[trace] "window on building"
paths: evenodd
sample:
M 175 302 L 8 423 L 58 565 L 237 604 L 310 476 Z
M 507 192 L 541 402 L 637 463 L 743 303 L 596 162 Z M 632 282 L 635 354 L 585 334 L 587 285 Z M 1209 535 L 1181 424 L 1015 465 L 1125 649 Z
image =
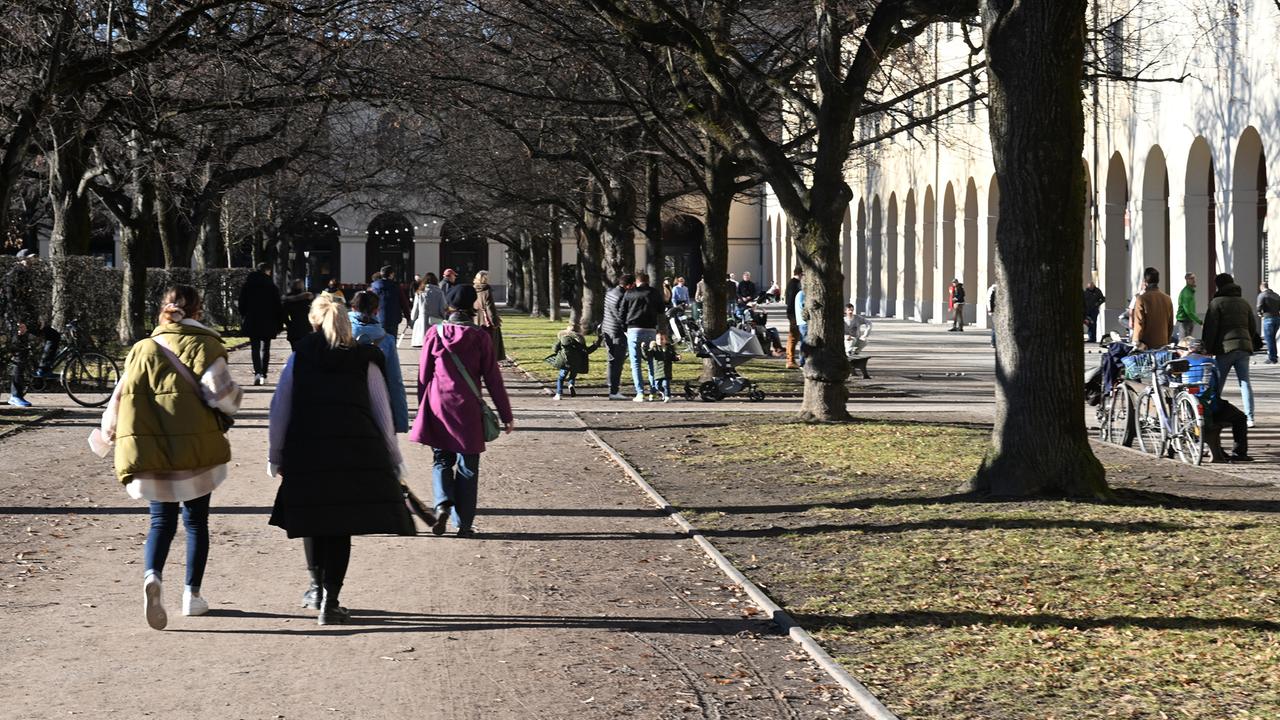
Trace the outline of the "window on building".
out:
M 1122 17 L 1109 24 L 1104 32 L 1104 59 L 1108 73 L 1117 76 L 1123 76 L 1125 71 L 1124 52 L 1125 37 L 1124 32 L 1124 21 Z

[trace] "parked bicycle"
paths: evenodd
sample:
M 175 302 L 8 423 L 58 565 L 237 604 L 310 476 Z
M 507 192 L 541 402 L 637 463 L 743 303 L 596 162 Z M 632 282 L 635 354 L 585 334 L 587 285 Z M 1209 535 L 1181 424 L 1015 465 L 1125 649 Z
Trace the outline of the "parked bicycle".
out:
M 1192 365 L 1186 358 L 1176 358 L 1162 363 L 1153 369 L 1151 383 L 1137 398 L 1137 435 L 1141 449 L 1145 452 L 1162 457 L 1176 455 L 1182 462 L 1200 466 L 1206 454 L 1204 428 L 1206 411 L 1200 397 L 1209 394 L 1216 375 L 1199 367 L 1194 379 L 1190 378 Z
M 62 338 L 63 343 L 50 365 L 51 374 L 35 373 L 35 363 L 40 353 L 28 353 L 28 367 L 22 369 L 30 377 L 29 386 L 32 391 L 42 392 L 53 382 L 59 383 L 72 401 L 84 407 L 97 407 L 105 405 L 109 400 L 120 375 L 118 364 L 105 354 L 92 350 L 82 338 L 76 323 L 69 322 Z M 11 358 L 6 357 L 0 367 L 9 367 Z M 26 337 L 18 342 L 31 342 Z

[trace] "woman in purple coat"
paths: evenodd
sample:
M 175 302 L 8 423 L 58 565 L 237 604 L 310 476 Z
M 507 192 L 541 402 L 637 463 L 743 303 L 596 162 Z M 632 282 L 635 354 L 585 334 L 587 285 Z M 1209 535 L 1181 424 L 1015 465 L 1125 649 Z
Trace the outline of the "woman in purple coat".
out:
M 460 537 L 472 536 L 477 503 L 480 454 L 485 448 L 481 403 L 459 366 L 459 361 L 478 390 L 482 384 L 495 404 L 506 433 L 510 433 L 514 426 L 512 411 L 497 362 L 492 339 L 486 330 L 473 324 L 471 312 L 455 312 L 446 323 L 434 326 L 425 336 L 421 354 L 418 387 L 419 409 L 410 433 L 410 440 L 432 447 L 434 452 L 433 485 L 438 520 L 431 530 L 438 536 L 444 533 L 451 517 Z

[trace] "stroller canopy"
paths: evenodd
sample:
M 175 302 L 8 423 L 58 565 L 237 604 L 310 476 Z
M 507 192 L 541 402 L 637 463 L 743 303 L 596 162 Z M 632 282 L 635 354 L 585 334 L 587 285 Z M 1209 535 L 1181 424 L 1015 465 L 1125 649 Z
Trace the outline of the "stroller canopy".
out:
M 750 358 L 766 356 L 757 337 L 753 332 L 735 328 L 731 328 L 723 335 L 712 341 L 713 345 L 731 355 L 740 357 L 742 361 Z

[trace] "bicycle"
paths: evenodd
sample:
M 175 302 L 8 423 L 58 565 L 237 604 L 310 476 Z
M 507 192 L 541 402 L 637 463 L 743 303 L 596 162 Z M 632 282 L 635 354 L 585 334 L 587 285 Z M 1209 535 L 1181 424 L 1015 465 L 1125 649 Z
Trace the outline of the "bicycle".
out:
M 1167 361 L 1153 369 L 1151 385 L 1139 395 L 1137 403 L 1138 413 L 1138 440 L 1143 451 L 1161 457 L 1177 455 L 1182 462 L 1200 466 L 1205 455 L 1205 439 L 1204 434 L 1205 408 L 1199 397 L 1211 386 L 1213 373 L 1203 373 L 1200 380 L 1187 382 L 1182 380 L 1191 368 L 1190 362 L 1183 357 Z
M 1128 447 L 1132 445 L 1136 434 L 1134 419 L 1135 414 L 1136 394 L 1123 378 L 1117 378 L 1114 382 L 1110 393 L 1105 394 L 1096 412 L 1099 424 L 1099 436 L 1101 441 L 1122 445 Z
M 50 375 L 43 375 L 32 371 L 39 353 L 28 353 L 28 367 L 24 369 L 30 376 L 29 386 L 32 391 L 43 392 L 51 382 L 58 382 L 72 401 L 84 407 L 99 407 L 108 403 L 120 376 L 118 364 L 108 356 L 86 348 L 82 343 L 77 323 L 68 322 L 61 346 L 49 367 L 54 372 Z M 18 342 L 31 342 L 26 337 Z M 6 368 L 10 362 L 3 362 Z

